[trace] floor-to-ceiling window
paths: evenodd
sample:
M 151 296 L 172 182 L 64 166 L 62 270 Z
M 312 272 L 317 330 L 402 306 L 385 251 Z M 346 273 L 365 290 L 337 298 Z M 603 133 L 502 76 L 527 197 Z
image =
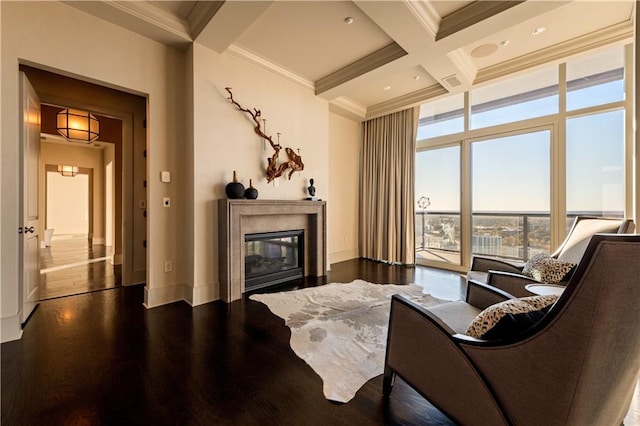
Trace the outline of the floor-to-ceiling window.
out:
M 416 153 L 416 186 L 415 190 L 416 200 L 416 257 L 456 265 L 461 265 L 460 248 L 461 240 L 460 229 L 460 146 L 441 147 Z
M 535 130 L 471 142 L 472 231 L 471 254 L 486 255 L 520 259 L 528 259 L 531 255 L 543 252 L 549 252 L 550 242 L 550 156 L 551 130 Z
M 585 54 L 562 63 L 538 68 L 480 86 L 466 93 L 449 96 L 425 103 L 421 108 L 416 159 L 416 248 L 418 263 L 464 270 L 474 253 L 525 260 L 537 253 L 552 251 L 562 240 L 576 215 L 630 216 L 631 179 L 625 167 L 625 148 L 630 146 L 628 115 L 630 85 L 624 83 L 625 66 L 630 67 L 632 50 L 630 46 L 612 46 L 599 51 Z

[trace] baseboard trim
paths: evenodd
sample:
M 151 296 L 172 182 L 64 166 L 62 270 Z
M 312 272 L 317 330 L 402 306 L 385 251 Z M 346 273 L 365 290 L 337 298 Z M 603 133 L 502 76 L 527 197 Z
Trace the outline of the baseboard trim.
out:
M 144 291 L 144 300 L 143 305 L 148 309 L 180 301 L 185 301 L 185 284 L 179 284 L 175 285 L 149 289 L 146 285 Z
M 219 288 L 219 283 L 205 285 L 192 287 L 186 285 L 185 292 L 185 300 L 189 305 L 193 307 L 204 304 L 212 302 L 220 299 Z
M 358 249 L 350 249 L 346 250 L 337 252 L 329 253 L 329 264 L 337 263 L 340 262 L 357 258 L 359 258 Z
M 1 332 L 0 341 L 3 343 L 7 342 L 21 339 L 22 335 L 22 329 L 20 319 L 20 313 L 13 316 L 5 317 L 0 318 L 1 326 Z

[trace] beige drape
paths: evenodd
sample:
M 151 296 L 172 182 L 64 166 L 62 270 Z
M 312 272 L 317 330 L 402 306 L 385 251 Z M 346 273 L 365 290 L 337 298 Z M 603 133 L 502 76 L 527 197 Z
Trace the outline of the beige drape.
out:
M 362 127 L 361 154 L 360 163 L 359 243 L 361 257 L 387 262 L 412 265 L 415 263 L 414 230 L 415 211 L 414 202 L 414 175 L 416 148 L 416 137 L 419 109 L 414 108 L 363 122 Z

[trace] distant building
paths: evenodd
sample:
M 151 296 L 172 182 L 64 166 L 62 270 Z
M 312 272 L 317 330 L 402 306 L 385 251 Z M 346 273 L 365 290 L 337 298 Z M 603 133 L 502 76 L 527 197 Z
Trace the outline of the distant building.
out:
M 480 235 L 472 235 L 472 252 L 474 253 L 492 255 L 502 255 L 502 236 Z

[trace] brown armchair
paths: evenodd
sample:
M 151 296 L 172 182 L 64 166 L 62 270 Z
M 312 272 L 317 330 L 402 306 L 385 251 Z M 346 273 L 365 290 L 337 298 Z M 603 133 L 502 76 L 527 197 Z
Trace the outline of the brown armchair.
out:
M 605 233 L 628 234 L 634 232 L 634 225 L 633 220 L 617 218 L 577 216 L 565 240 L 551 256 L 559 260 L 576 264 L 580 261 L 590 239 L 595 233 Z M 471 267 L 467 275 L 467 280 L 476 280 L 501 289 L 517 297 L 523 297 L 533 295 L 524 287 L 528 284 L 537 282 L 532 278 L 521 274 L 525 263 L 523 262 L 511 262 L 483 256 L 473 256 Z
M 456 422 L 467 425 L 517 424 L 522 425 L 620 425 L 629 409 L 640 368 L 640 235 L 608 235 L 598 234 L 591 239 L 583 257 L 563 293 L 547 314 L 537 323 L 523 332 L 500 340 L 488 341 L 462 335 L 433 308 L 424 308 L 398 295 L 392 299 L 383 385 L 383 394 L 390 398 L 395 375 L 401 378 Z M 472 282 L 472 288 L 483 286 Z

